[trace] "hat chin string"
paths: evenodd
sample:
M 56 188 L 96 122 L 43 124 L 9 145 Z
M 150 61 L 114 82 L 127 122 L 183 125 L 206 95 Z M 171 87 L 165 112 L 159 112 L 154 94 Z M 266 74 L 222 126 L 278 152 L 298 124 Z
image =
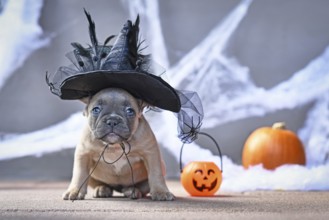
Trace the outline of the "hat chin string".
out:
M 115 160 L 111 162 L 107 161 L 104 156 L 104 154 L 106 150 L 109 146 L 109 143 L 105 144 L 104 148 L 99 157 L 95 165 L 87 177 L 83 182 L 79 188 L 76 197 L 71 201 L 74 202 L 77 198 L 77 197 L 83 186 L 88 181 L 90 177 L 97 167 L 101 159 L 102 158 L 105 163 L 110 165 L 113 164 L 119 160 L 125 155 L 125 159 L 126 158 L 131 171 L 131 174 L 133 189 L 131 198 L 133 199 L 137 199 L 137 197 L 135 194 L 136 185 L 134 179 L 134 175 L 132 166 L 130 161 L 128 157 L 129 152 L 130 154 L 131 149 L 131 145 L 128 141 L 123 139 L 123 140 L 120 144 L 120 146 L 122 150 L 122 154 Z M 126 151 L 126 146 L 124 145 L 128 145 L 128 151 Z

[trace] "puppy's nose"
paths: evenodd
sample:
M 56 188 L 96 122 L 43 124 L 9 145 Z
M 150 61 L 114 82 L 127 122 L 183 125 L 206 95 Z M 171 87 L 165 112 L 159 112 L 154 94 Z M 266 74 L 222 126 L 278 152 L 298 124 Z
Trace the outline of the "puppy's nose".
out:
M 108 119 L 105 121 L 106 124 L 112 127 L 113 127 L 117 126 L 120 122 L 118 118 L 114 117 L 112 117 Z

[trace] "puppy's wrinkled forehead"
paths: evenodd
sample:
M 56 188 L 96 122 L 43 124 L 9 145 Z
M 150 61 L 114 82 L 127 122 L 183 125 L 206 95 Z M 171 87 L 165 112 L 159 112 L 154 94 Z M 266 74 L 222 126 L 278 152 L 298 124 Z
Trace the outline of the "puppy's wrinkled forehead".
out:
M 107 88 L 109 89 L 104 89 L 99 92 L 93 96 L 90 102 L 91 105 L 103 105 L 115 107 L 116 106 L 129 106 L 134 108 L 138 108 L 138 104 L 136 99 L 129 93 L 126 91 L 122 89 L 114 88 Z

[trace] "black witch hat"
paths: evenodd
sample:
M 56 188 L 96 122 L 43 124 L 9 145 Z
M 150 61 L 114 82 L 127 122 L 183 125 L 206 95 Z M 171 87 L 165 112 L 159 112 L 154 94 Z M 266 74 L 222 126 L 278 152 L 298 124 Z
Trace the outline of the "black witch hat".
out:
M 62 99 L 70 100 L 79 99 L 93 95 L 103 89 L 111 87 L 120 88 L 125 90 L 132 94 L 133 96 L 146 102 L 152 106 L 178 113 L 179 126 L 181 132 L 185 138 L 186 130 L 192 129 L 194 132 L 195 125 L 200 125 L 203 115 L 202 106 L 200 101 L 194 102 L 196 93 L 188 93 L 176 90 L 159 76 L 164 72 L 159 72 L 151 58 L 151 55 L 144 55 L 140 53 L 140 47 L 143 42 L 139 42 L 139 15 L 134 24 L 129 20 L 125 23 L 122 29 L 113 45 L 107 45 L 114 36 L 108 37 L 103 44 L 99 44 L 96 35 L 95 28 L 95 24 L 89 13 L 85 10 L 86 15 L 89 23 L 89 33 L 91 41 L 91 45 L 86 48 L 78 43 L 72 43 L 74 50 L 66 55 L 73 64 L 69 67 L 63 66 L 59 68 L 55 74 L 51 77 L 47 74 L 46 81 L 49 86 L 52 93 L 58 96 Z M 185 111 L 191 107 L 195 110 L 191 111 Z M 191 115 L 186 112 L 193 112 Z M 195 97 L 190 100 L 189 97 Z

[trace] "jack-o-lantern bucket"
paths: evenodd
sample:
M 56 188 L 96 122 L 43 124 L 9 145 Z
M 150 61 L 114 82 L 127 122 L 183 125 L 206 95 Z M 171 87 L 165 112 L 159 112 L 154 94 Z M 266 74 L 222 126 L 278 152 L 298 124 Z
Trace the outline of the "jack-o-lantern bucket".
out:
M 217 192 L 220 187 L 222 180 L 222 155 L 219 147 L 215 139 L 206 133 L 200 132 L 200 134 L 204 135 L 210 138 L 215 144 L 218 150 L 221 161 L 221 169 L 219 169 L 217 165 L 213 162 L 205 161 L 195 161 L 188 163 L 182 170 L 182 153 L 184 145 L 182 145 L 180 153 L 180 161 L 181 179 L 181 183 L 186 191 L 192 196 L 212 196 Z

